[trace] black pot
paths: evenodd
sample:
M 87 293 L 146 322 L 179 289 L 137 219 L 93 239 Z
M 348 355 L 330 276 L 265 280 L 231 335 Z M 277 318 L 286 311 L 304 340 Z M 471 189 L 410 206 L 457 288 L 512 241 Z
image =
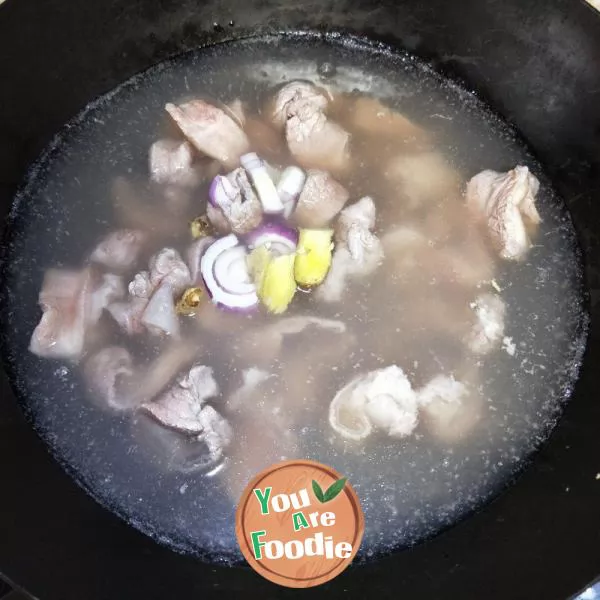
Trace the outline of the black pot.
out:
M 591 304 L 592 322 L 584 365 L 574 395 L 550 440 L 516 484 L 482 511 L 430 541 L 368 565 L 352 567 L 330 583 L 307 592 L 314 596 L 440 598 L 538 598 L 564 600 L 600 573 L 600 437 L 596 434 L 600 411 L 595 396 L 595 362 L 600 352 L 595 305 L 600 254 L 595 229 L 600 222 L 600 211 L 593 202 L 600 185 L 600 15 L 582 1 L 468 0 L 459 4 L 435 0 L 373 3 L 362 0 L 318 2 L 259 1 L 177 2 L 153 0 L 69 3 L 52 0 L 7 0 L 0 8 L 0 189 L 3 214 L 8 212 L 14 192 L 29 166 L 59 128 L 90 101 L 136 73 L 172 55 L 203 45 L 259 33 L 306 29 L 326 33 L 334 30 L 369 37 L 407 50 L 427 60 L 442 73 L 461 80 L 521 132 L 568 205 L 582 244 Z M 51 458 L 18 409 L 3 373 L 0 412 L 0 451 L 3 467 L 0 477 L 0 572 L 41 599 L 205 597 L 251 593 L 273 598 L 293 593 L 273 586 L 248 569 L 212 567 L 159 546 L 100 507 L 72 482 Z

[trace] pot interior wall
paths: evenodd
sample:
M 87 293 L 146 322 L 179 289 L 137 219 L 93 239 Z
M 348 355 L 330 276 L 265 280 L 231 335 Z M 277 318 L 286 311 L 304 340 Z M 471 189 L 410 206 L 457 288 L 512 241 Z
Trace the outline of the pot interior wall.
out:
M 527 2 L 470 0 L 459 5 L 442 1 L 414 2 L 329 1 L 324 3 L 269 1 L 149 1 L 132 3 L 124 0 L 96 4 L 8 0 L 0 9 L 0 69 L 4 82 L 0 102 L 0 199 L 5 213 L 27 167 L 61 126 L 94 97 L 109 90 L 133 74 L 172 55 L 202 45 L 256 33 L 303 28 L 346 31 L 394 44 L 428 60 L 441 72 L 459 78 L 517 127 L 531 146 L 570 209 L 584 249 L 587 278 L 591 292 L 592 326 L 586 363 L 575 395 L 549 444 L 514 489 L 482 513 L 425 546 L 348 575 L 329 585 L 330 593 L 350 587 L 358 594 L 379 587 L 384 595 L 401 591 L 413 597 L 477 597 L 477 590 L 487 589 L 489 598 L 516 597 L 511 580 L 519 578 L 522 596 L 564 598 L 586 583 L 598 569 L 591 531 L 600 531 L 599 499 L 595 459 L 599 451 L 596 431 L 600 410 L 595 400 L 596 378 L 592 368 L 599 356 L 595 299 L 599 285 L 600 213 L 594 200 L 600 189 L 600 67 L 600 19 L 588 5 L 575 1 Z M 124 588 L 123 597 L 157 597 L 157 591 L 235 589 L 271 589 L 243 570 L 230 577 L 155 547 L 82 497 L 45 457 L 43 449 L 20 420 L 7 393 L 2 395 L 8 434 L 0 436 L 0 452 L 5 456 L 25 456 L 39 466 L 38 494 L 49 498 L 42 507 L 24 481 L 22 460 L 11 461 L 7 468 L 6 513 L 18 515 L 4 539 L 14 546 L 0 549 L 0 569 L 38 595 L 62 598 L 51 555 L 81 564 L 69 590 L 73 597 L 93 598 L 89 581 L 94 581 L 99 599 L 107 589 L 94 565 L 102 564 Z M 80 521 L 78 532 L 69 523 L 65 510 Z M 130 557 L 144 553 L 148 561 L 133 565 Z M 56 539 L 62 540 L 62 550 L 55 555 Z M 89 549 L 89 536 L 94 538 L 94 549 Z M 486 552 L 493 547 L 494 561 Z

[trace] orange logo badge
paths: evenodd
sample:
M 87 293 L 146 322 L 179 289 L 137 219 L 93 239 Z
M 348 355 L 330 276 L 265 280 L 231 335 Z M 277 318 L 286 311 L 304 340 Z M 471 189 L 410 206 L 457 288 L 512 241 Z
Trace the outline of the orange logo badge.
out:
M 312 587 L 333 579 L 350 564 L 359 548 L 364 532 L 364 517 L 356 494 L 345 477 L 323 464 L 306 460 L 290 460 L 273 465 L 259 474 L 248 484 L 239 503 L 236 515 L 236 533 L 239 545 L 250 566 L 265 578 L 279 585 L 298 588 Z

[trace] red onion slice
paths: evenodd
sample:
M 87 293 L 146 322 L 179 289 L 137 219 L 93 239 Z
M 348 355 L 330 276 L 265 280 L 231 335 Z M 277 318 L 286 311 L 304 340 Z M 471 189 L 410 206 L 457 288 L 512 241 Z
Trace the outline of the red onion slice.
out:
M 284 206 L 283 212 L 284 218 L 289 218 L 295 210 L 296 204 L 306 180 L 306 174 L 298 167 L 294 166 L 290 166 L 283 171 L 277 186 L 277 191 Z
M 222 252 L 217 258 L 214 263 L 213 272 L 215 280 L 219 282 L 224 290 L 230 293 L 241 294 L 247 294 L 255 291 L 255 287 L 250 278 L 246 264 L 247 252 L 243 246 L 235 246 Z
M 243 155 L 240 159 L 241 165 L 246 169 L 255 188 L 262 205 L 264 212 L 268 214 L 279 214 L 283 212 L 284 206 L 280 198 L 274 183 L 268 172 L 264 162 L 254 153 L 250 153 Z
M 254 230 L 245 236 L 244 240 L 251 250 L 262 245 L 267 245 L 267 248 L 277 254 L 288 254 L 296 251 L 298 240 L 298 231 L 279 221 L 269 221 L 262 224 Z
M 252 283 L 245 262 L 246 250 L 239 244 L 239 240 L 233 233 L 214 242 L 203 254 L 200 268 L 205 285 L 214 303 L 223 307 L 231 309 L 251 309 L 257 306 L 259 302 L 255 287 Z
M 212 206 L 222 209 L 230 205 L 236 196 L 236 190 L 226 176 L 218 175 L 213 180 L 209 189 L 209 201 Z

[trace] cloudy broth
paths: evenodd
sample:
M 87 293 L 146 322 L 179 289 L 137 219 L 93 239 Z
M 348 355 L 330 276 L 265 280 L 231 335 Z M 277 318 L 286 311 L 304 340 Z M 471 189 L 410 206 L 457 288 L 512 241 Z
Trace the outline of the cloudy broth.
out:
M 350 133 L 353 168 L 335 177 L 350 191 L 349 205 L 366 195 L 373 197 L 378 215 L 373 233 L 383 241 L 385 258 L 376 272 L 348 283 L 340 302 L 321 303 L 313 292 L 299 291 L 284 315 L 226 313 L 207 303 L 196 316 L 182 317 L 182 338 L 176 342 L 147 335 L 127 337 L 105 313 L 101 330 L 86 352 L 110 345 L 125 346 L 142 369 L 180 344 L 192 362 L 212 367 L 220 392 L 208 401 L 229 421 L 234 436 L 221 461 L 209 469 L 194 469 L 195 448 L 181 461 L 166 452 L 162 429 L 147 415 L 122 416 L 105 413 L 95 404 L 78 367 L 58 360 L 40 372 L 36 356 L 23 360 L 31 389 L 49 372 L 46 388 L 62 387 L 63 393 L 32 394 L 32 410 L 43 431 L 50 431 L 54 446 L 96 495 L 143 530 L 180 549 L 224 560 L 239 560 L 233 517 L 238 496 L 250 477 L 279 459 L 308 458 L 328 464 L 349 478 L 365 511 L 366 529 L 359 557 L 365 558 L 419 542 L 478 507 L 506 484 L 547 436 L 571 390 L 582 352 L 584 320 L 576 242 L 569 215 L 535 160 L 514 133 L 467 90 L 445 80 L 413 58 L 377 50 L 358 42 L 321 41 L 290 37 L 225 44 L 186 55 L 143 74 L 88 109 L 75 128 L 53 154 L 28 202 L 36 205 L 11 243 L 15 261 L 8 283 L 33 298 L 14 308 L 15 319 L 30 333 L 39 317 L 35 304 L 43 270 L 58 266 L 78 268 L 91 249 L 109 232 L 122 226 L 147 226 L 151 238 L 128 277 L 146 267 L 149 258 L 167 245 L 184 255 L 191 242 L 189 220 L 205 213 L 210 180 L 197 184 L 188 203 L 166 209 L 160 190 L 147 183 L 149 145 L 163 136 L 181 137 L 162 107 L 197 97 L 222 105 L 241 99 L 255 128 L 247 130 L 252 149 L 278 169 L 295 163 L 283 140 L 266 140 L 259 125 L 269 120 L 264 108 L 282 84 L 299 78 L 329 88 L 335 96 L 327 115 Z M 411 435 L 394 439 L 377 430 L 361 442 L 343 439 L 329 424 L 329 406 L 339 390 L 358 375 L 393 365 L 400 366 L 416 390 L 438 375 L 456 376 L 470 385 L 473 421 L 457 433 L 438 430 L 423 414 Z M 463 197 L 465 183 L 484 168 L 505 171 L 524 164 L 541 182 L 536 204 L 542 220 L 526 258 L 518 263 L 499 259 L 483 230 L 470 220 Z M 501 296 L 506 308 L 504 332 L 498 346 L 484 356 L 467 351 L 464 340 L 476 322 L 472 303 L 483 293 Z M 442 168 L 453 183 L 421 201 L 398 185 L 391 159 L 409 160 L 426 152 L 434 162 L 414 166 L 417 181 L 438 176 L 428 170 Z M 379 111 L 370 104 L 359 121 L 356 101 L 373 98 L 412 121 L 426 137 L 395 138 L 393 133 L 368 131 L 369 118 L 376 130 Z M 309 315 L 344 324 L 344 331 L 313 326 L 285 336 L 280 348 L 272 352 L 271 328 L 284 319 Z M 422 235 L 426 243 L 408 251 L 389 238 L 402 226 Z M 135 186 L 134 200 L 147 208 L 144 222 L 124 191 L 115 192 L 115 180 Z M 254 391 L 235 399 L 249 371 L 261 379 Z M 450 252 L 456 272 L 447 269 Z

